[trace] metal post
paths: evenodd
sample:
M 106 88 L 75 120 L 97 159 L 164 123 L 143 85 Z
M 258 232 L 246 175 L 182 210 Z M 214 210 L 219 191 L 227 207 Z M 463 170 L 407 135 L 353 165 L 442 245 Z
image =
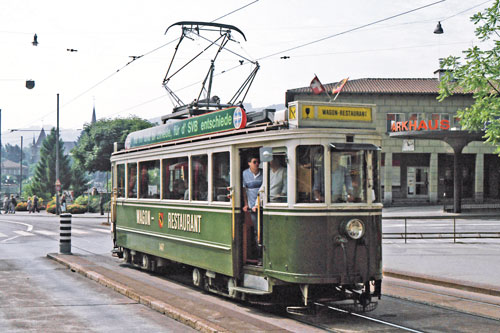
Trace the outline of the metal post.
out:
M 56 138 L 56 183 L 59 179 L 59 94 L 57 94 L 57 117 Z M 60 213 L 60 209 L 59 192 L 57 188 L 56 189 L 56 214 L 59 215 Z
M 0 192 L 1 194 L 2 178 L 2 173 L 1 166 L 2 168 L 1 155 L 2 146 L 1 137 L 1 108 L 0 111 Z
M 71 223 L 72 215 L 68 213 L 64 213 L 60 215 L 60 251 L 58 251 L 62 254 L 71 254 Z
M 20 165 L 20 187 L 19 192 L 20 190 L 19 197 L 22 198 L 22 190 L 23 172 L 23 136 L 21 136 L 21 148 Z

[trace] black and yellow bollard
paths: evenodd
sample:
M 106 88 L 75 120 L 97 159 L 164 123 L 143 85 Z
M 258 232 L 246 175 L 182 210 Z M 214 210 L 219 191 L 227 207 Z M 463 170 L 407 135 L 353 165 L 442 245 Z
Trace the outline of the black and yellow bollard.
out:
M 60 253 L 63 254 L 71 254 L 71 223 L 72 215 L 68 213 L 65 213 L 60 215 Z

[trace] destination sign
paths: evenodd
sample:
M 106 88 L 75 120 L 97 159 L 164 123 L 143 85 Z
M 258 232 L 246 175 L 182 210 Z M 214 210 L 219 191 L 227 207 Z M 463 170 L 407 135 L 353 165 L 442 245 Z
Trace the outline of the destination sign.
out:
M 359 121 L 372 122 L 372 109 L 367 107 L 360 107 L 338 106 L 318 106 L 317 109 L 318 113 L 317 115 L 318 119 L 332 120 L 351 121 Z
M 238 129 L 245 128 L 247 120 L 245 110 L 239 107 L 234 107 L 226 109 L 220 110 L 171 123 L 161 125 L 131 133 L 127 137 L 125 144 L 126 149 L 152 144 L 187 138 L 202 135 Z

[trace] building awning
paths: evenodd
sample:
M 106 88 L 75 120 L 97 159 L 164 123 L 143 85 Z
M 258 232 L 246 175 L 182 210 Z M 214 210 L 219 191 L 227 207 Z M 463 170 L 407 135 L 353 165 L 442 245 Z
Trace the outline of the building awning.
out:
M 373 144 L 363 143 L 330 143 L 330 147 L 335 150 L 349 151 L 358 150 L 381 150 L 381 148 Z

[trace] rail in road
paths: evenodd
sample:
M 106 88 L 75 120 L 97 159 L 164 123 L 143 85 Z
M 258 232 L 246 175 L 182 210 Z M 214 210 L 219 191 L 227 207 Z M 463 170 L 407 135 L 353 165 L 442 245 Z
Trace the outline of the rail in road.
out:
M 453 239 L 454 244 L 459 239 L 476 239 L 480 238 L 489 239 L 500 238 L 500 215 L 470 214 L 472 215 L 459 215 L 445 216 L 441 215 L 433 216 L 383 216 L 381 220 L 400 221 L 404 221 L 404 225 L 393 223 L 386 224 L 387 227 L 393 229 L 402 229 L 399 231 L 383 232 L 383 239 L 404 239 L 405 243 L 410 239 Z M 445 223 L 436 223 L 436 221 L 441 222 Z M 476 222 L 481 220 L 481 223 Z

